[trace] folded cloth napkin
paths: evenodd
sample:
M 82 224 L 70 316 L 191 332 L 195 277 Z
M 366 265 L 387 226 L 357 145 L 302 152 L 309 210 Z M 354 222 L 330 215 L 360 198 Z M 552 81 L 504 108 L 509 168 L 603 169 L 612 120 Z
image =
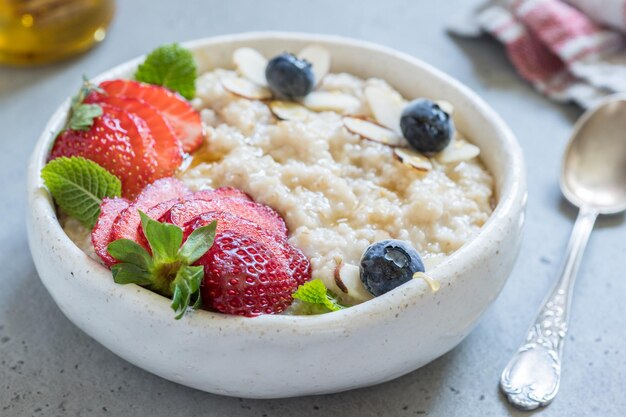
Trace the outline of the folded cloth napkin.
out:
M 522 77 L 532 83 L 537 90 L 556 101 L 573 101 L 586 108 L 594 105 L 597 101 L 610 94 L 626 91 L 626 0 L 491 0 L 474 8 L 460 18 L 453 21 L 450 26 L 451 32 L 463 36 L 479 36 L 484 32 L 489 33 L 505 45 L 508 56 Z

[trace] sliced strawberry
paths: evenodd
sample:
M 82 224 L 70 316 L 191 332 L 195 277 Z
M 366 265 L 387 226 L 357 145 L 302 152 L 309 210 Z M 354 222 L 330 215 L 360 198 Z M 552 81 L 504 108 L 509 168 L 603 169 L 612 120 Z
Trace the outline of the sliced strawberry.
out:
M 216 236 L 225 231 L 231 231 L 248 236 L 259 242 L 263 243 L 273 254 L 283 267 L 286 272 L 299 284 L 309 280 L 311 275 L 309 260 L 304 256 L 300 250 L 290 245 L 285 236 L 278 233 L 273 233 L 267 229 L 261 227 L 257 224 L 231 213 L 220 211 L 213 211 L 204 213 L 187 222 L 184 228 L 186 235 L 196 228 L 210 223 L 211 221 L 216 220 L 217 224 Z
M 157 162 L 157 170 L 156 175 L 158 178 L 167 177 L 173 175 L 182 162 L 182 151 L 179 140 L 175 137 L 172 129 L 161 113 L 156 108 L 144 101 L 139 99 L 126 97 L 119 97 L 93 92 L 86 98 L 85 103 L 90 103 L 105 104 L 122 109 L 140 118 L 147 125 L 150 147 L 149 151 L 153 153 Z
M 124 96 L 142 100 L 153 106 L 162 113 L 172 128 L 176 137 L 180 140 L 183 150 L 188 153 L 191 153 L 198 149 L 202 142 L 204 137 L 203 128 L 199 113 L 195 111 L 187 101 L 178 95 L 163 87 L 152 85 L 130 80 L 120 79 L 102 82 L 99 86 L 111 96 Z
M 175 204 L 181 203 L 181 198 L 176 198 L 164 201 L 152 207 L 145 212 L 150 218 L 158 220 L 161 222 L 171 223 L 168 216 L 171 209 Z
M 306 282 L 310 280 L 312 276 L 311 265 L 309 260 L 302 251 L 294 246 L 289 244 L 287 247 L 287 251 L 286 256 L 289 261 L 289 267 L 288 269 L 290 274 L 296 281 L 298 285 L 302 285 Z
M 91 233 L 91 238 L 96 254 L 101 258 L 105 265 L 109 267 L 115 264 L 116 260 L 110 256 L 106 248 L 111 241 L 111 232 L 113 224 L 119 213 L 129 206 L 128 200 L 121 198 L 105 198 L 100 207 L 100 214 L 94 228 Z
M 253 222 L 265 230 L 272 233 L 276 233 L 286 237 L 287 233 L 287 229 L 284 221 L 280 215 L 268 206 L 258 203 L 237 198 L 214 198 L 210 200 L 196 199 L 197 192 L 183 202 L 172 206 L 167 219 L 171 223 L 182 226 L 198 215 L 208 212 L 215 211 L 224 211 L 242 218 Z
M 273 258 L 273 254 L 262 244 L 246 236 L 230 231 L 226 231 L 216 238 L 212 247 L 196 264 L 204 266 L 204 278 L 200 288 L 204 308 L 227 314 L 255 317 L 264 314 L 277 314 L 283 312 L 293 301 L 292 294 L 297 288 L 295 281 L 287 275 L 280 264 Z
M 50 160 L 63 156 L 80 156 L 92 160 L 118 177 L 122 183 L 122 192 L 125 197 L 133 197 L 146 185 L 154 180 L 157 164 L 146 137 L 147 127 L 141 119 L 134 117 L 126 111 L 103 103 L 102 108 L 103 114 L 99 117 L 95 118 L 92 127 L 87 131 L 66 130 L 57 137 L 50 155 Z
M 146 212 L 150 209 L 165 201 L 172 200 L 182 201 L 183 197 L 191 192 L 180 180 L 171 177 L 158 180 L 147 186 L 130 206 L 121 212 L 115 221 L 112 230 L 112 240 L 125 238 L 140 242 L 138 231 L 141 222 L 138 210 Z
M 212 199 L 221 197 L 240 198 L 240 199 L 252 201 L 252 199 L 249 195 L 238 189 L 233 187 L 226 186 L 224 187 L 220 187 L 216 189 L 210 190 L 204 190 L 198 191 L 194 193 L 194 197 L 198 199 L 212 200 Z
M 201 289 L 204 307 L 224 313 L 251 316 L 279 313 L 285 310 L 292 302 L 291 294 L 296 290 L 298 283 L 290 274 L 283 260 L 276 255 L 278 241 L 253 223 L 224 212 L 211 212 L 202 215 L 188 223 L 184 230 L 187 237 L 195 229 L 217 220 L 217 227 L 214 244 L 208 252 L 198 260 L 197 264 L 204 266 L 205 277 Z

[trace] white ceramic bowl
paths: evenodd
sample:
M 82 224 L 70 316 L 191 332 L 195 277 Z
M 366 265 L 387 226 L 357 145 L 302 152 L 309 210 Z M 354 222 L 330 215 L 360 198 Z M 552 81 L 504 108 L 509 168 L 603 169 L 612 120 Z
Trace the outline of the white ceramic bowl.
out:
M 511 132 L 495 112 L 475 94 L 455 80 L 415 58 L 384 47 L 349 39 L 316 35 L 272 32 L 243 34 L 198 40 L 184 44 L 195 53 L 201 70 L 213 67 L 231 67 L 231 54 L 237 47 L 250 46 L 269 56 L 285 51 L 296 51 L 312 43 L 322 44 L 332 53 L 332 71 L 346 71 L 362 77 L 376 76 L 387 80 L 406 97 L 422 96 L 445 99 L 455 106 L 455 118 L 458 128 L 481 148 L 483 160 L 495 177 L 499 202 L 493 214 L 480 233 L 446 261 L 428 272 L 441 283 L 441 290 L 433 294 L 421 280 L 415 280 L 371 301 L 339 312 L 316 316 L 263 316 L 252 319 L 200 311 L 176 321 L 166 298 L 134 285 L 115 285 L 108 269 L 88 258 L 65 234 L 58 222 L 50 196 L 42 186 L 40 174 L 53 139 L 65 122 L 68 106 L 67 100 L 52 116 L 33 153 L 28 176 L 28 234 L 30 247 L 40 278 L 64 314 L 81 329 L 122 358 L 161 377 L 205 391 L 226 395 L 257 398 L 271 398 L 335 392 L 379 383 L 415 370 L 452 349 L 469 333 L 481 315 L 497 296 L 510 273 L 519 251 L 524 214 L 526 191 L 522 153 Z M 97 80 L 129 76 L 138 63 L 138 58 L 102 74 Z

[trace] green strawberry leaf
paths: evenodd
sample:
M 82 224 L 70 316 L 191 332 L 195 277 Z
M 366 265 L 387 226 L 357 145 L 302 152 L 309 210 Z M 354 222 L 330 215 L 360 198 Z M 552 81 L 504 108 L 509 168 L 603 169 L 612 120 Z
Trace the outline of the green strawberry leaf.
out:
M 152 282 L 152 277 L 150 272 L 136 265 L 128 263 L 120 263 L 114 265 L 111 269 L 113 276 L 114 282 L 118 284 L 127 284 L 150 285 Z
M 209 250 L 213 244 L 216 230 L 217 222 L 213 221 L 211 224 L 198 228 L 191 233 L 184 244 L 179 251 L 179 257 L 184 260 L 188 264 L 192 264 L 195 262 Z
M 172 263 L 178 261 L 178 252 L 181 246 L 183 239 L 183 232 L 181 228 L 175 225 L 166 223 L 161 223 L 150 218 L 140 210 L 141 221 L 145 236 L 149 243 L 152 250 L 154 261 L 156 263 Z
M 81 104 L 74 109 L 71 117 L 69 123 L 69 128 L 73 130 L 81 130 L 86 131 L 90 129 L 93 124 L 94 119 L 102 115 L 103 111 L 99 105 L 95 104 Z
M 331 311 L 337 311 L 346 308 L 346 307 L 340 304 L 335 296 L 331 293 L 328 290 L 321 279 L 315 279 L 305 283 L 305 284 L 299 286 L 297 290 L 292 295 L 293 299 L 298 299 L 307 303 L 322 306 Z
M 80 130 L 87 131 L 92 127 L 94 119 L 102 115 L 103 112 L 101 106 L 97 104 L 84 104 L 83 102 L 90 93 L 94 91 L 104 94 L 103 90 L 91 83 L 86 76 L 83 76 L 83 84 L 77 95 L 73 97 L 71 101 L 70 116 L 66 127 L 75 130 Z
M 153 268 L 153 263 L 152 258 L 146 249 L 134 241 L 127 239 L 120 239 L 110 243 L 107 247 L 108 253 L 114 258 L 122 262 L 132 264 L 145 270 L 148 271 Z
M 45 184 L 58 206 L 67 214 L 79 220 L 82 224 L 91 229 L 94 225 L 100 213 L 100 205 L 103 198 L 119 197 L 121 193 L 121 183 L 119 179 L 94 162 L 80 157 L 60 157 L 51 161 L 42 169 L 41 176 Z
M 185 313 L 189 307 L 195 309 L 199 307 L 201 303 L 200 286 L 204 276 L 204 268 L 201 266 L 183 266 L 178 271 L 175 278 L 172 282 L 172 302 L 171 307 L 177 314 L 176 319 L 180 319 Z
M 204 267 L 191 265 L 207 252 L 213 245 L 217 223 L 215 222 L 195 230 L 191 233 L 182 247 L 183 233 L 182 229 L 175 225 L 156 221 L 150 218 L 143 212 L 139 211 L 143 231 L 152 250 L 153 255 L 149 254 L 147 250 L 135 242 L 127 239 L 121 239 L 111 242 L 107 248 L 110 255 L 121 263 L 115 265 L 111 268 L 115 282 L 119 284 L 135 283 L 146 287 L 165 296 L 172 298 L 171 308 L 176 312 L 176 319 L 180 319 L 189 309 L 197 309 L 201 306 L 200 286 L 204 277 Z
M 135 74 L 135 79 L 139 81 L 162 86 L 179 93 L 187 99 L 192 99 L 195 95 L 196 64 L 193 56 L 191 52 L 177 44 L 172 44 L 159 47 L 150 53 L 142 64 L 140 64 Z

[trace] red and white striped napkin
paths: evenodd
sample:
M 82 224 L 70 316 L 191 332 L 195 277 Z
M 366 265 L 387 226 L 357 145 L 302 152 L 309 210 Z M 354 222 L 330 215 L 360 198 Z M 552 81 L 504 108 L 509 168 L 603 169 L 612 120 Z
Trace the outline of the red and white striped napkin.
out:
M 626 92 L 626 0 L 492 0 L 476 8 L 461 19 L 457 19 L 449 26 L 452 32 L 462 36 L 478 36 L 486 31 L 504 44 L 509 57 L 521 76 L 533 84 L 537 90 L 556 101 L 573 101 L 584 107 L 589 107 L 605 96 L 617 92 Z

